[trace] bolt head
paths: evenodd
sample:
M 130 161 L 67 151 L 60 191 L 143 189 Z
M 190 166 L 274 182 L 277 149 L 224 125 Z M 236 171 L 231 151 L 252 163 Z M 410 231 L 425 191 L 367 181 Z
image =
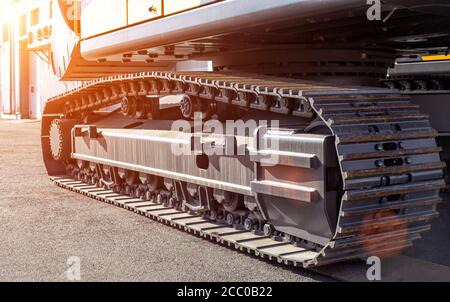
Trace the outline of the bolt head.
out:
M 234 216 L 232 214 L 228 214 L 226 218 L 227 224 L 232 225 L 234 224 Z

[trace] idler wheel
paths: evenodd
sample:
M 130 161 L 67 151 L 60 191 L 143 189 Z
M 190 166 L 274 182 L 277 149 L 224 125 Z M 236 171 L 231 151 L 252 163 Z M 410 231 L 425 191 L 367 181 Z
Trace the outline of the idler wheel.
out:
M 235 218 L 233 214 L 228 214 L 226 218 L 226 221 L 228 225 L 233 226 L 235 223 Z
M 56 119 L 51 123 L 49 132 L 50 140 L 50 148 L 52 157 L 57 161 L 62 161 L 69 160 L 71 156 L 71 134 L 72 128 L 78 123 L 74 120 L 66 120 Z
M 135 98 L 133 97 L 124 97 L 121 102 L 121 111 L 124 116 L 135 116 L 137 108 L 137 103 Z
M 245 218 L 244 225 L 245 230 L 250 231 L 252 230 L 253 225 L 253 221 L 251 219 L 247 218 L 246 220 Z
M 198 107 L 198 104 L 190 96 L 186 95 L 184 95 L 181 100 L 180 103 L 180 109 L 183 117 L 187 119 L 191 119 L 194 118 L 194 115 Z
M 188 120 L 191 120 L 196 118 L 200 118 L 204 121 L 210 119 L 212 115 L 216 112 L 216 103 L 211 101 L 201 100 L 197 97 L 191 96 L 185 94 L 181 97 L 180 104 L 180 110 L 183 117 Z

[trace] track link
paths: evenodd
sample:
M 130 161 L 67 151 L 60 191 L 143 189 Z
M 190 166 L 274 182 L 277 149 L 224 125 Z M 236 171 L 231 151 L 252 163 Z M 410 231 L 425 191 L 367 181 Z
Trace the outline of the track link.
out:
M 295 246 L 288 242 L 278 241 L 276 239 L 267 237 L 261 234 L 238 229 L 223 222 L 212 221 L 201 216 L 191 214 L 172 208 L 168 207 L 156 202 L 156 199 L 152 201 L 146 201 L 115 193 L 111 190 L 107 190 L 86 184 L 85 183 L 64 177 L 51 177 L 52 181 L 59 186 L 72 191 L 109 204 L 120 207 L 195 235 L 197 235 L 215 242 L 223 244 L 241 251 L 289 265 L 300 266 L 307 266 L 306 263 L 312 260 L 320 254 L 318 252 Z
M 323 265 L 367 256 L 395 254 L 412 245 L 413 241 L 419 239 L 421 233 L 430 229 L 428 222 L 438 216 L 435 205 L 440 202 L 439 190 L 445 187 L 442 169 L 446 166 L 441 161 L 435 139 L 437 133 L 431 127 L 427 116 L 420 113 L 419 107 L 409 102 L 409 99 L 387 90 L 366 90 L 359 88 L 342 88 L 310 82 L 251 75 L 214 73 L 146 73 L 140 74 L 100 79 L 49 101 L 46 108 L 50 116 L 54 116 L 56 107 L 65 106 L 65 117 L 71 117 L 81 112 L 94 110 L 119 102 L 122 97 L 130 95 L 163 95 L 184 93 L 203 100 L 222 102 L 232 105 L 320 120 L 336 136 L 336 148 L 341 168 L 343 193 L 335 235 L 333 239 L 319 251 L 298 247 L 288 242 L 282 242 L 183 212 L 157 204 L 116 194 L 69 179 L 56 177 L 52 180 L 60 186 L 102 201 L 129 209 L 143 215 L 213 240 L 283 263 L 306 267 Z

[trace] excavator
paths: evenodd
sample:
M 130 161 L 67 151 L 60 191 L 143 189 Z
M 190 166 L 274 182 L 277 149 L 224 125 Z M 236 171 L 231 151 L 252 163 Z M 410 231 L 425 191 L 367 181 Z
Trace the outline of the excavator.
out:
M 54 0 L 49 55 L 54 72 L 60 80 L 80 83 L 75 88 L 48 100 L 44 109 L 41 138 L 44 162 L 51 180 L 61 187 L 137 213 L 181 230 L 238 250 L 282 263 L 306 268 L 374 256 L 387 257 L 400 254 L 430 229 L 431 221 L 438 216 L 437 205 L 442 202 L 440 191 L 446 188 L 443 154 L 446 148 L 437 142 L 440 130 L 434 128 L 433 115 L 424 114 L 440 104 L 431 102 L 414 103 L 414 93 L 443 93 L 448 89 L 450 30 L 450 5 L 448 1 L 390 0 L 185 0 L 92 0 L 70 1 Z

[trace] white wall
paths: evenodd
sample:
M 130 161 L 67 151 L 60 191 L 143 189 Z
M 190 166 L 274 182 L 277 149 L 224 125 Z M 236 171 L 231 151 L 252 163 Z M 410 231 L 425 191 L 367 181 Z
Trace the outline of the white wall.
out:
M 20 99 L 20 80 L 21 76 L 19 73 L 19 39 L 18 35 L 19 21 L 19 17 L 30 12 L 34 9 L 40 7 L 40 23 L 44 24 L 49 22 L 49 0 L 21 0 L 16 2 L 14 9 L 8 7 L 10 12 L 8 18 L 10 19 L 5 19 L 5 15 L 0 22 L 0 26 L 6 22 L 13 24 L 16 32 L 12 40 L 10 36 L 10 42 L 0 45 L 0 115 L 16 114 L 16 110 L 19 109 Z M 30 102 L 30 108 L 29 112 L 31 118 L 40 119 L 42 115 L 42 111 L 48 99 L 75 87 L 80 83 L 76 82 L 60 82 L 54 74 L 51 65 L 46 62 L 34 52 L 30 50 L 29 55 L 29 77 L 30 87 L 23 91 L 28 91 L 28 95 Z M 10 46 L 11 41 L 14 41 L 15 48 L 14 67 L 14 74 L 13 81 L 15 88 L 12 94 L 15 99 L 16 105 L 11 108 L 10 103 L 11 92 L 10 85 L 10 65 L 11 61 Z M 34 92 L 31 91 L 34 86 Z M 2 14 L 6 11 L 3 9 Z M 30 25 L 27 29 L 30 30 Z
M 9 104 L 10 96 L 10 83 L 9 79 L 10 67 L 10 61 L 9 59 L 10 55 L 10 51 L 9 42 L 0 46 L 0 105 L 0 112 L 10 112 Z

